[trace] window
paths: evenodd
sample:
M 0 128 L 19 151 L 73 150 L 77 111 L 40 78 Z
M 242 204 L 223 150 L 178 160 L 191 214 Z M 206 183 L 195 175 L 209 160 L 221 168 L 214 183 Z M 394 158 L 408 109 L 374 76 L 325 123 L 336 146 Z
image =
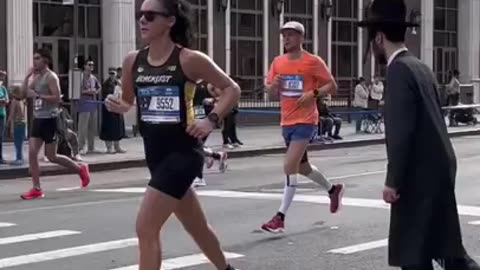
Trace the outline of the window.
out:
M 247 93 L 257 89 L 263 86 L 263 63 L 264 59 L 263 52 L 263 1 L 259 0 L 231 0 L 232 5 L 231 20 L 231 76 L 237 78 L 241 88 Z
M 359 76 L 357 68 L 358 62 L 358 46 L 357 42 L 358 38 L 358 34 L 356 24 L 358 20 L 357 16 L 358 12 L 358 0 L 339 0 L 333 1 L 334 7 L 332 21 L 332 64 L 331 69 L 334 76 L 338 82 L 338 96 L 348 97 L 352 92 L 355 82 Z
M 61 0 L 34 0 L 34 7 L 33 11 L 34 17 L 33 27 L 35 36 L 72 37 L 74 36 L 73 13 L 73 5 L 63 5 Z M 101 27 L 102 23 L 101 18 L 101 8 L 99 0 L 79 0 L 79 22 L 78 29 L 80 38 L 88 38 L 101 39 Z
M 449 73 L 450 71 L 458 68 L 458 44 L 457 40 L 458 24 L 458 0 L 436 0 L 434 8 L 434 67 L 434 71 L 436 74 L 437 79 L 440 84 L 446 84 L 450 79 Z
M 192 4 L 193 10 L 194 19 L 193 24 L 193 30 L 192 28 L 194 39 L 192 43 L 192 48 L 199 50 L 205 53 L 208 53 L 208 26 L 207 5 L 206 0 L 188 0 Z
M 284 20 L 285 22 L 292 21 L 297 21 L 303 24 L 305 28 L 305 37 L 304 48 L 306 51 L 313 52 L 313 8 L 311 0 L 287 0 L 285 3 L 285 9 Z

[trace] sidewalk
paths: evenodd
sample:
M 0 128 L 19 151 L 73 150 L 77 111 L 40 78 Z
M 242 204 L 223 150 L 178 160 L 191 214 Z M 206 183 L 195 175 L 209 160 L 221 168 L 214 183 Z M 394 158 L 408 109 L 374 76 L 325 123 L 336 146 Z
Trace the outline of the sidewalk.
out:
M 219 130 L 215 130 L 207 142 L 207 145 L 217 150 L 228 151 L 230 158 L 234 158 L 256 156 L 268 154 L 283 153 L 285 148 L 281 134 L 281 130 L 279 126 L 256 126 L 252 127 L 239 127 L 238 132 L 239 138 L 245 145 L 232 150 L 223 149 L 222 144 L 222 138 Z M 133 167 L 144 166 L 144 154 L 143 145 L 141 137 L 133 137 L 122 141 L 121 146 L 128 152 L 124 154 L 106 154 L 105 144 L 99 140 L 96 141 L 96 147 L 99 153 L 83 156 L 84 161 L 90 164 L 90 171 L 101 171 Z M 345 147 L 354 147 L 384 143 L 384 134 L 356 134 L 354 125 L 344 122 L 340 135 L 345 139 L 331 143 L 313 143 L 310 147 L 311 150 L 327 149 Z M 28 164 L 21 166 L 0 165 L 0 179 L 9 179 L 21 177 L 28 177 Z M 469 126 L 459 126 L 461 127 L 449 128 L 449 133 L 454 136 L 476 135 L 480 134 L 480 126 L 475 127 Z M 42 175 L 54 175 L 71 173 L 56 165 L 46 162 L 40 161 L 42 171 Z M 13 160 L 15 153 L 12 143 L 5 143 L 3 151 L 5 160 Z M 24 147 L 25 159 L 28 159 L 28 146 L 26 142 Z

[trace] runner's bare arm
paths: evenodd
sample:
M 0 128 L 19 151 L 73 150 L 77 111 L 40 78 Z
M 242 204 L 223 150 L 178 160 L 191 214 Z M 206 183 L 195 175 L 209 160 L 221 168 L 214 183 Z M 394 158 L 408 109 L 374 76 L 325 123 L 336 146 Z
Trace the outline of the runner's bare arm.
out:
M 214 109 L 211 113 L 216 113 L 219 117 L 221 119 L 228 115 L 228 114 L 239 101 L 241 91 L 238 85 L 206 55 L 200 52 L 187 49 L 183 49 L 180 57 L 180 61 L 187 77 L 193 81 L 197 81 L 201 79 L 213 85 L 213 87 L 221 90 L 221 95 L 219 101 Z
M 270 67 L 266 80 L 265 86 L 268 92 L 269 91 L 277 91 L 279 86 L 279 81 L 278 74 L 275 74 L 274 67 L 274 62 L 273 62 Z
M 60 88 L 59 79 L 57 75 L 53 73 L 51 73 L 48 79 L 49 90 L 50 94 L 48 95 L 39 95 L 39 97 L 49 103 L 57 104 L 60 103 L 61 99 L 60 94 Z
M 133 106 L 135 98 L 135 93 L 133 87 L 134 83 L 133 82 L 133 66 L 138 53 L 138 51 L 133 51 L 128 54 L 123 63 L 122 70 L 123 70 L 122 79 L 122 96 L 120 102 L 129 107 L 128 109 Z
M 320 95 L 327 94 L 335 94 L 335 91 L 336 93 L 338 87 L 336 82 L 328 67 L 323 60 L 319 57 L 318 58 L 319 62 L 317 67 L 315 71 L 315 75 L 318 82 L 318 88 L 317 88 L 320 94 Z

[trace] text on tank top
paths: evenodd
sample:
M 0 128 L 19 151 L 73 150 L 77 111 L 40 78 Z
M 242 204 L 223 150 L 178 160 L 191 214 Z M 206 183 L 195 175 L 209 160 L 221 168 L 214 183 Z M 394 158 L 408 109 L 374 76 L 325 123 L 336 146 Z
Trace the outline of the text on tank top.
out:
M 193 102 L 196 87 L 195 83 L 188 79 L 182 69 L 180 62 L 180 53 L 183 48 L 175 47 L 167 61 L 162 66 L 153 66 L 148 63 L 148 48 L 139 51 L 132 70 L 134 87 L 137 99 L 138 117 L 140 125 L 140 131 L 146 131 L 150 134 L 154 133 L 159 136 L 166 136 L 176 140 L 195 142 L 196 140 L 188 135 L 185 130 L 188 124 L 192 123 L 195 119 L 194 107 Z
M 34 114 L 35 118 L 53 118 L 57 116 L 58 111 L 58 107 L 56 104 L 52 104 L 44 100 L 39 98 L 34 98 Z M 49 71 L 39 77 L 34 83 L 34 88 L 35 92 L 39 95 L 50 95 L 49 83 L 49 79 L 51 75 Z

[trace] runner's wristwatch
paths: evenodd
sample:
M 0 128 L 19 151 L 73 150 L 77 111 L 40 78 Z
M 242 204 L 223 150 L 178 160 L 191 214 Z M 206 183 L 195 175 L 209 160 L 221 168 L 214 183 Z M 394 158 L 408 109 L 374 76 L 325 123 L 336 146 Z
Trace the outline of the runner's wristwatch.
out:
M 318 89 L 314 89 L 313 91 L 315 99 L 316 98 L 319 96 L 319 92 Z

